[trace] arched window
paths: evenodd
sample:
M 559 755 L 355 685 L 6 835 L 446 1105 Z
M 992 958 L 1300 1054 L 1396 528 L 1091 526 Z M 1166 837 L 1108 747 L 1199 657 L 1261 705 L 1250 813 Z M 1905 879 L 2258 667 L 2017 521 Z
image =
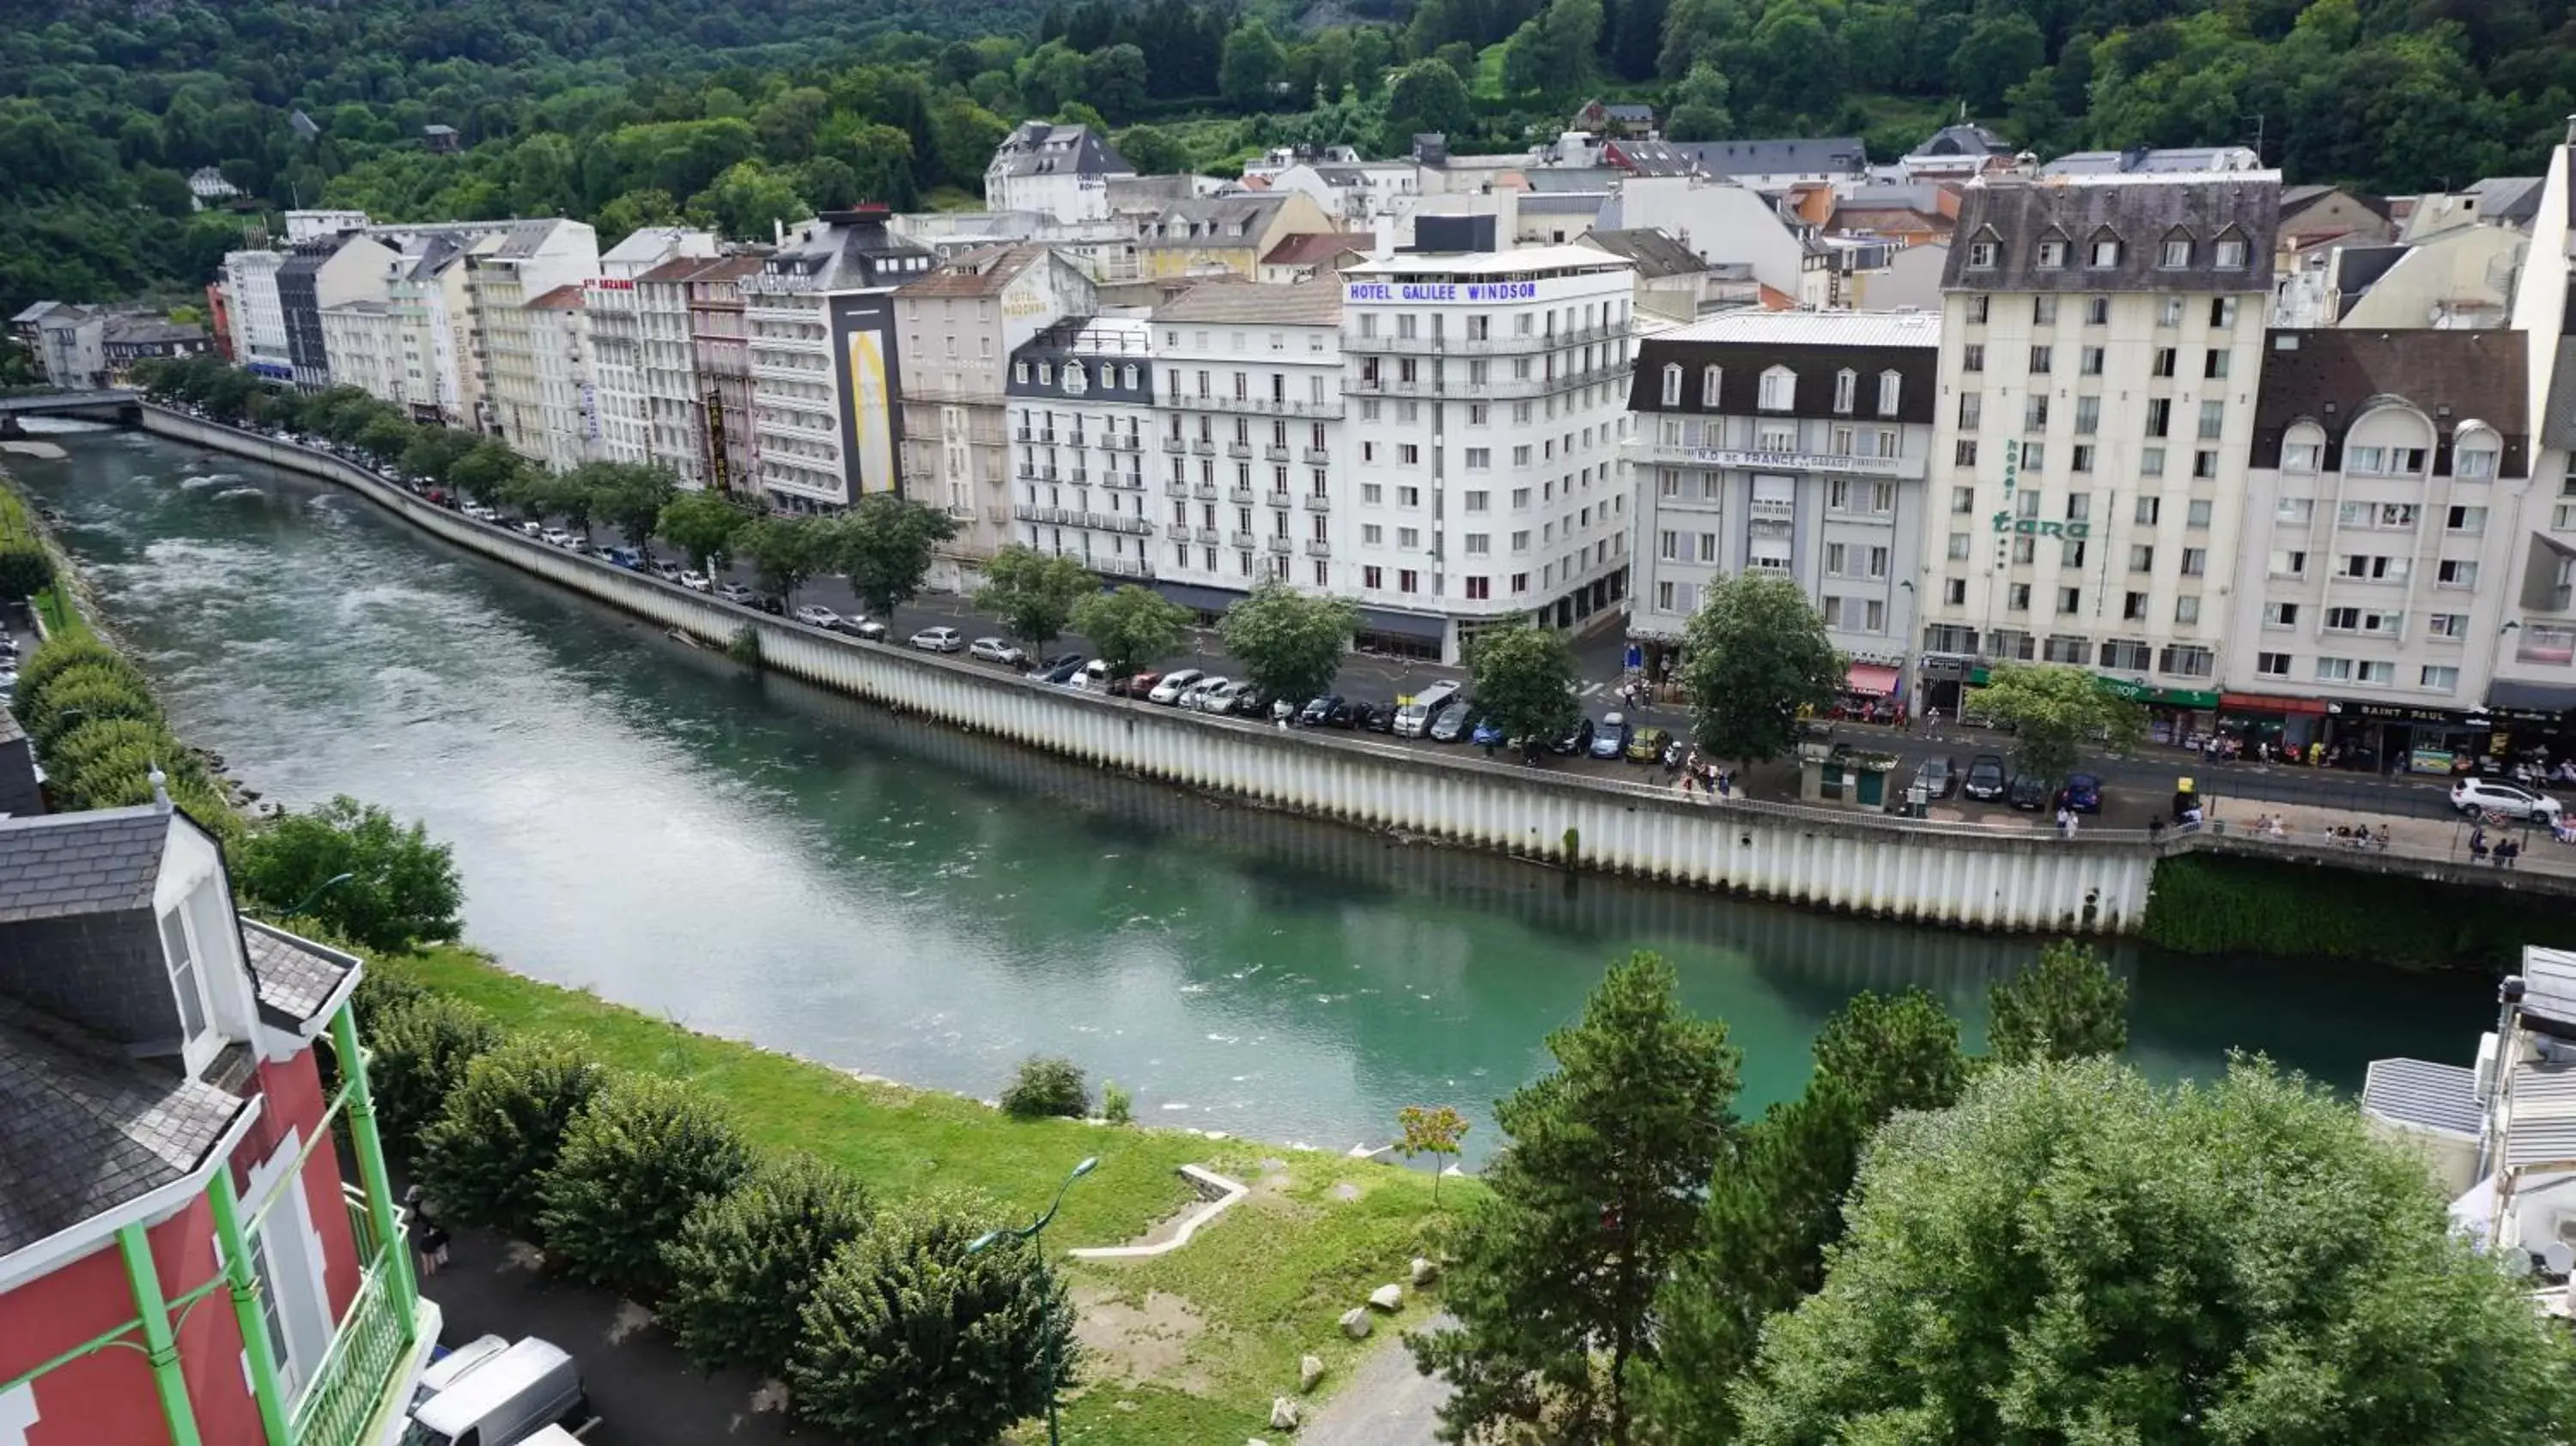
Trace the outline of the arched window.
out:
M 1704 408 L 1717 409 L 1721 404 L 1722 368 L 1713 364 L 1705 367 L 1703 371 L 1701 401 Z
M 1847 368 L 1836 373 L 1833 400 L 1833 410 L 1838 414 L 1852 413 L 1856 406 L 1857 372 Z
M 1132 364 L 1127 364 L 1123 369 L 1123 387 L 1131 392 L 1137 389 L 1139 385 L 1139 375 L 1138 368 Z
M 1893 416 L 1899 410 L 1901 391 L 1901 373 L 1890 368 L 1879 375 L 1877 410 L 1881 416 Z
M 1062 387 L 1068 395 L 1080 395 L 1087 391 L 1088 384 L 1087 373 L 1083 364 L 1078 361 L 1071 361 L 1064 365 Z
M 1784 366 L 1776 366 L 1765 371 L 1761 376 L 1758 403 L 1760 409 L 1767 411 L 1789 411 L 1795 406 L 1796 375 L 1793 370 Z
M 1661 405 L 1674 408 L 1680 404 L 1683 372 L 1679 364 L 1667 364 L 1662 371 Z

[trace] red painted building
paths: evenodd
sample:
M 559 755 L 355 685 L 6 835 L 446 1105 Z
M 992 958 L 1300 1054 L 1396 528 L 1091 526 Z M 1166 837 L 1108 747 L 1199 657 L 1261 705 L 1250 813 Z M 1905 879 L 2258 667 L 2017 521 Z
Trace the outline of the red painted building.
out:
M 134 808 L 0 820 L 0 1446 L 380 1446 L 400 1432 L 403 1406 L 438 1334 L 436 1306 L 419 1299 L 360 1068 L 326 1091 L 321 1057 L 354 1061 L 357 959 L 236 915 L 219 842 L 165 799 Z M 333 1145 L 332 1123 L 347 1118 L 346 1156 Z
M 234 340 L 227 293 L 220 281 L 206 285 L 207 316 L 216 351 L 226 362 L 238 364 L 234 349 Z

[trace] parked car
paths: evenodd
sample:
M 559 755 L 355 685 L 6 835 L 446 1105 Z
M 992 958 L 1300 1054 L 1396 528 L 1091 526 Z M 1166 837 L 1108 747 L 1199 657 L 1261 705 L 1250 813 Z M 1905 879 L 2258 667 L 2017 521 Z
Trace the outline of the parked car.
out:
M 1202 712 L 1219 715 L 1245 715 L 1251 712 L 1257 700 L 1255 685 L 1248 680 L 1220 680 L 1214 687 L 1206 690 L 1199 705 Z
M 644 564 L 642 552 L 631 546 L 620 545 L 607 547 L 599 550 L 601 556 L 612 564 L 631 570 L 642 571 Z
M 1113 681 L 1107 691 L 1112 696 L 1122 696 L 1141 699 L 1149 697 L 1153 689 L 1158 686 L 1163 675 L 1154 671 L 1140 671 L 1125 679 Z
M 2476 777 L 2468 777 L 2456 782 L 2450 796 L 2454 807 L 2465 814 L 2495 814 L 2514 819 L 2536 819 L 2555 825 L 2561 813 L 2561 805 L 2558 800 L 2526 788 Z
M 1091 659 L 1083 663 L 1064 680 L 1064 685 L 1078 691 L 1095 692 L 1105 692 L 1109 683 L 1109 665 L 1105 660 Z
M 2054 791 L 2045 779 L 2034 773 L 2020 772 L 2013 776 L 2007 788 L 2007 801 L 2013 809 L 2028 811 L 2041 811 L 2049 807 Z
M 1216 689 L 1221 688 L 1231 681 L 1220 675 L 1200 675 L 1176 693 L 1174 701 L 1178 707 L 1190 711 L 1197 711 L 1203 708 L 1209 694 Z
M 590 1412 L 577 1367 L 569 1354 L 546 1340 L 530 1337 L 493 1352 L 477 1341 L 448 1359 L 471 1355 L 467 1363 L 432 1392 L 426 1373 L 402 1438 L 403 1446 L 515 1446 L 566 1420 L 585 1421 Z
M 1453 701 L 1439 711 L 1430 724 L 1426 734 L 1433 742 L 1454 743 L 1467 736 L 1472 722 L 1472 709 L 1464 701 Z
M 1064 653 L 1040 658 L 1024 674 L 1029 679 L 1051 685 L 1062 685 L 1086 662 L 1082 654 Z
M 1359 730 L 1391 735 L 1395 725 L 1397 710 L 1391 702 L 1363 702 L 1352 703 L 1352 728 Z
M 1923 787 L 1929 799 L 1946 799 L 1956 792 L 1959 785 L 1959 772 L 1956 759 L 1946 755 L 1937 755 L 1926 759 L 1919 765 L 1914 776 L 1914 783 Z
M 542 524 L 534 521 L 522 521 L 517 526 L 517 530 L 522 534 L 533 539 L 544 540 L 544 535 L 547 530 Z
M 652 569 L 653 573 L 667 581 L 678 582 L 682 579 L 685 570 L 681 564 L 675 561 L 664 560 L 655 563 Z
M 1027 660 L 1026 651 L 1002 638 L 989 636 L 975 639 L 968 648 L 969 656 L 977 660 L 1012 667 L 1023 667 Z
M 1313 727 L 1322 726 L 1351 727 L 1351 706 L 1339 695 L 1328 695 L 1312 699 L 1299 712 L 1297 720 L 1301 725 Z
M 1426 735 L 1433 722 L 1444 708 L 1458 697 L 1463 690 L 1457 682 L 1445 680 L 1431 684 L 1399 708 L 1392 729 L 1397 736 L 1418 738 Z
M 758 596 L 747 586 L 737 582 L 728 581 L 715 588 L 715 595 L 723 600 L 744 605 L 754 605 Z
M 1474 723 L 1469 740 L 1474 746 L 1490 749 L 1503 746 L 1507 740 L 1507 735 L 1502 725 L 1492 717 L 1480 717 Z
M 1589 750 L 1590 756 L 1596 759 L 1615 760 L 1623 755 L 1629 741 L 1630 726 L 1623 714 L 1615 711 L 1610 713 L 1596 726 Z
M 710 591 L 712 586 L 710 579 L 705 575 L 692 570 L 683 570 L 676 580 L 684 588 L 704 593 Z
M 2068 775 L 2063 787 L 2067 805 L 2072 811 L 2082 814 L 2099 814 L 2102 806 L 2102 782 L 2097 776 L 2080 772 Z
M 947 653 L 956 653 L 964 647 L 964 640 L 956 628 L 944 626 L 935 626 L 917 631 L 909 639 L 910 646 L 919 650 Z
M 1179 698 L 1205 676 L 1200 669 L 1181 668 L 1164 673 L 1147 695 L 1149 702 L 1168 705 L 1176 704 Z
M 463 515 L 478 521 L 489 523 L 498 521 L 498 514 L 495 509 L 480 503 L 469 502 L 460 509 Z
M 815 604 L 807 604 L 797 607 L 793 615 L 796 621 L 819 629 L 837 631 L 844 627 L 844 620 L 834 610 Z
M 578 550 L 580 543 L 578 538 L 572 533 L 561 528 L 547 527 L 539 534 L 541 539 L 551 545 L 569 550 Z
M 1586 715 L 1579 718 L 1573 730 L 1550 743 L 1550 751 L 1563 756 L 1587 752 L 1594 741 L 1596 726 L 1590 716 Z
M 1623 754 L 1629 762 L 1653 764 L 1660 761 L 1673 740 L 1669 730 L 1654 726 L 1647 726 L 1634 731 Z
M 2003 759 L 1995 754 L 1981 754 L 1973 757 L 1963 778 L 1960 791 L 1965 798 L 1981 801 L 1992 801 L 2003 797 L 2007 784 L 2007 775 Z
M 888 634 L 888 629 L 883 622 L 861 616 L 855 616 L 844 620 L 844 629 L 853 635 L 867 641 L 884 641 Z

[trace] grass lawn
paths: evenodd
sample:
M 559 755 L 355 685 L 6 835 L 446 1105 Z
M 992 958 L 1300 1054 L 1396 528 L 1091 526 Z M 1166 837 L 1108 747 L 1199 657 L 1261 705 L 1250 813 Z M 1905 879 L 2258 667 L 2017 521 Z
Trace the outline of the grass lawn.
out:
M 508 1027 L 577 1034 L 607 1064 L 691 1081 L 728 1106 L 748 1138 L 764 1147 L 800 1149 L 847 1167 L 886 1197 L 942 1186 L 981 1189 L 1027 1217 L 1041 1210 L 1068 1168 L 1086 1154 L 1100 1157 L 1098 1171 L 1073 1188 L 1047 1238 L 1053 1250 L 1131 1242 L 1196 1199 L 1176 1169 L 1195 1162 L 1252 1186 L 1254 1192 L 1179 1251 L 1153 1260 L 1066 1264 L 1083 1312 L 1086 1358 L 1063 1415 L 1066 1439 L 1124 1446 L 1205 1446 L 1263 1434 L 1272 1396 L 1295 1393 L 1300 1355 L 1315 1352 L 1327 1361 L 1326 1392 L 1361 1354 L 1428 1312 L 1416 1300 L 1365 1345 L 1345 1341 L 1334 1322 L 1378 1285 L 1399 1280 L 1440 1229 L 1427 1172 L 1166 1130 L 1103 1127 L 1062 1120 L 1019 1122 L 963 1097 L 858 1079 L 837 1069 L 690 1031 L 591 995 L 515 976 L 466 949 L 442 949 L 382 966 L 482 1006 Z M 1472 1181 L 1448 1180 L 1440 1204 L 1454 1210 L 1475 1192 Z
M 58 584 L 35 594 L 29 601 L 42 616 L 49 638 L 77 638 L 89 635 L 91 630 L 77 609 L 69 601 L 62 587 Z

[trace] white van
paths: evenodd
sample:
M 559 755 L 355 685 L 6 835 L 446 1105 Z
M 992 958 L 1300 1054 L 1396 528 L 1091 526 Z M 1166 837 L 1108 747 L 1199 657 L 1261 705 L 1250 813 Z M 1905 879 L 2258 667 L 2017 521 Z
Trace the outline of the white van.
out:
M 1431 723 L 1441 710 L 1460 696 L 1464 690 L 1458 682 L 1443 680 L 1426 687 L 1398 710 L 1392 730 L 1398 737 L 1419 738 L 1426 736 Z
M 531 1336 L 496 1352 L 488 1349 L 489 1336 L 440 1361 L 431 1370 L 443 1383 L 432 1392 L 427 1374 L 400 1446 L 519 1446 L 562 1420 L 586 1418 L 588 1409 L 578 1371 L 570 1355 L 551 1343 Z M 459 1369 L 442 1370 L 468 1354 L 473 1358 Z

